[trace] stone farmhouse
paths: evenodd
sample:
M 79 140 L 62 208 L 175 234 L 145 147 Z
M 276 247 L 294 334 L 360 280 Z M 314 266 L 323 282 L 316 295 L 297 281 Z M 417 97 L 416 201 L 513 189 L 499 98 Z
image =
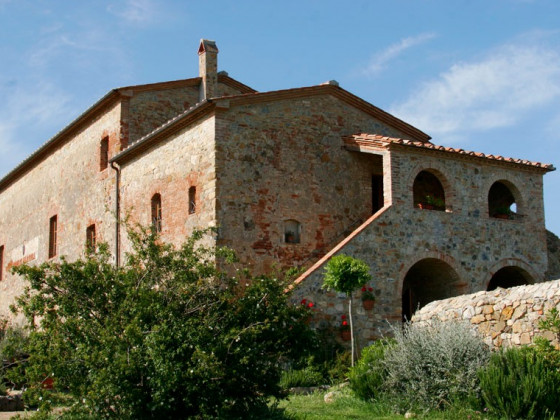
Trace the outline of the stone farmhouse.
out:
M 321 289 L 323 266 L 331 255 L 343 253 L 364 259 L 370 266 L 376 303 L 373 309 L 356 308 L 361 340 L 370 341 L 386 327 L 386 320 L 399 321 L 432 300 L 494 288 L 541 282 L 547 279 L 547 257 L 543 202 L 543 175 L 554 166 L 434 145 L 427 134 L 341 88 L 333 81 L 314 86 L 266 92 L 258 92 L 217 69 L 218 50 L 214 41 L 202 40 L 198 49 L 200 77 L 181 80 L 119 88 L 109 92 L 0 180 L 0 316 L 8 316 L 8 307 L 23 288 L 22 282 L 8 270 L 22 262 L 35 264 L 65 256 L 70 260 L 83 256 L 85 248 L 101 241 L 108 243 L 118 265 L 131 245 L 117 220 L 128 213 L 133 221 L 152 225 L 168 243 L 180 244 L 193 229 L 217 225 L 216 245 L 233 247 L 243 264 L 257 274 L 293 266 L 310 268 L 294 282 L 296 298 L 314 301 L 317 326 L 339 326 L 344 298 Z

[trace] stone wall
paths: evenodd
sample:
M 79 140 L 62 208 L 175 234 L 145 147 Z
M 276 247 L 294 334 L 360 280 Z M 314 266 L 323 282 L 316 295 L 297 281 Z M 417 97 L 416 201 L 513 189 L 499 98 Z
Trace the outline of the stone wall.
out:
M 550 280 L 560 278 L 560 239 L 553 233 L 548 230 L 546 234 L 547 242 L 548 264 L 547 279 Z
M 383 173 L 391 188 L 390 195 L 385 197 L 385 208 L 360 227 L 356 234 L 346 239 L 334 250 L 334 254 L 347 254 L 363 260 L 369 265 L 377 298 L 374 310 L 368 311 L 358 310 L 356 321 L 360 345 L 365 345 L 390 331 L 388 322 L 399 323 L 403 313 L 405 286 L 410 273 L 414 273 L 415 291 L 420 297 L 411 307 L 423 306 L 434 300 L 486 290 L 495 272 L 509 267 L 527 275 L 530 283 L 544 281 L 547 267 L 542 190 L 542 173 L 508 165 L 474 159 L 464 159 L 454 154 L 420 153 L 414 150 L 394 149 L 383 157 Z M 296 302 L 303 299 L 315 301 L 317 325 L 336 328 L 339 324 L 345 297 L 324 291 L 321 287 L 324 274 L 324 266 L 329 259 L 324 259 L 298 280 L 294 298 Z M 438 175 L 445 189 L 446 211 L 425 210 L 413 206 L 413 185 L 415 177 L 421 170 L 430 170 Z M 505 180 L 518 189 L 518 217 L 512 220 L 497 219 L 488 215 L 488 192 L 492 184 L 499 180 Z
M 144 153 L 123 164 L 121 168 L 121 206 L 123 215 L 128 214 L 131 221 L 148 227 L 151 223 L 151 199 L 154 194 L 160 194 L 162 209 L 162 239 L 166 242 L 178 245 L 183 243 L 188 235 L 195 229 L 215 226 L 215 203 L 214 134 L 214 116 L 208 116 L 174 134 L 168 139 L 153 146 L 148 153 Z M 195 213 L 189 213 L 189 190 L 192 186 L 196 188 Z M 122 238 L 123 240 L 121 252 L 123 256 L 130 249 L 130 245 L 123 228 Z
M 383 174 L 382 156 L 362 155 L 343 150 L 341 136 L 369 130 L 400 138 L 405 135 L 329 94 L 239 105 L 221 110 L 217 115 L 216 132 L 217 218 L 220 229 L 220 244 L 232 247 L 237 251 L 244 266 L 248 267 L 256 274 L 269 273 L 274 269 L 311 264 L 328 251 L 372 214 L 372 174 Z M 284 235 L 284 222 L 288 220 L 295 220 L 300 223 L 300 239 L 298 243 L 286 243 Z
M 556 280 L 533 285 L 520 286 L 507 289 L 498 289 L 488 292 L 481 292 L 433 302 L 416 312 L 411 321 L 417 323 L 424 323 L 436 318 L 442 321 L 466 321 L 484 337 L 484 341 L 493 348 L 525 345 L 533 343 L 535 338 L 541 336 L 553 341 L 558 346 L 555 335 L 550 332 L 538 330 L 538 321 L 547 314 L 550 309 L 555 307 L 560 311 L 560 280 Z
M 23 280 L 9 272 L 10 267 L 23 263 L 38 264 L 49 260 L 49 219 L 57 215 L 57 254 L 54 260 L 63 255 L 72 260 L 84 255 L 87 226 L 95 225 L 97 240 L 107 242 L 111 250 L 114 249 L 114 198 L 115 182 L 114 171 L 109 167 L 100 169 L 100 141 L 107 136 L 110 156 L 118 151 L 120 146 L 120 122 L 121 110 L 120 103 L 116 103 L 84 127 L 74 131 L 63 145 L 51 151 L 49 156 L 41 160 L 22 177 L 16 181 L 0 194 L 0 246 L 4 244 L 4 264 L 3 277 L 0 282 L 0 317 L 12 317 L 8 307 L 23 290 Z

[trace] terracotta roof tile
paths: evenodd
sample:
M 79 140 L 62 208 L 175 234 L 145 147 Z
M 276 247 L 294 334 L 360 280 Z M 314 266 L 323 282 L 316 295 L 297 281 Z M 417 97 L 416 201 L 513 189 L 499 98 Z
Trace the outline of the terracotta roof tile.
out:
M 360 146 L 377 148 L 381 147 L 386 148 L 392 145 L 396 145 L 414 148 L 434 150 L 466 156 L 472 156 L 478 158 L 498 161 L 544 169 L 548 171 L 554 171 L 555 167 L 551 164 L 547 164 L 526 160 L 511 158 L 507 158 L 500 155 L 485 154 L 480 152 L 468 151 L 458 148 L 447 147 L 434 144 L 430 142 L 422 142 L 398 138 L 394 138 L 375 134 L 361 133 L 343 137 L 344 144 L 352 146 Z

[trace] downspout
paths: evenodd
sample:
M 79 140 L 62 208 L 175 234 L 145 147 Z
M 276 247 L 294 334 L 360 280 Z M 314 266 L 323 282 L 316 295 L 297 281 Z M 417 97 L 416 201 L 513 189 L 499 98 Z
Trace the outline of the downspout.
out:
M 116 178 L 115 201 L 115 214 L 116 219 L 115 234 L 115 262 L 117 269 L 120 265 L 120 178 L 121 172 L 120 168 L 115 166 L 114 162 L 111 162 L 110 167 L 116 171 Z

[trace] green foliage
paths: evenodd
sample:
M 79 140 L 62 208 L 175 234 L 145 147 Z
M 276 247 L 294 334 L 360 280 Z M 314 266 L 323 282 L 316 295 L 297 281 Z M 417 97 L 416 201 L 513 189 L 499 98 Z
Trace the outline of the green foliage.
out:
M 329 379 L 330 377 L 330 383 L 335 384 L 340 383 L 348 379 L 348 373 L 351 366 L 351 356 L 350 352 L 346 351 L 339 351 L 335 356 L 332 361 L 329 365 L 328 374 Z
M 364 261 L 342 254 L 330 258 L 331 259 L 327 262 L 323 287 L 328 289 L 332 289 L 338 292 L 345 293 L 348 297 L 354 291 L 371 280 L 371 276 L 369 273 L 369 267 Z
M 26 353 L 27 337 L 22 328 L 8 326 L 7 320 L 1 320 L 0 326 L 0 394 L 6 394 L 6 387 L 15 388 L 19 388 L 23 385 L 20 378 L 21 371 L 27 357 Z
M 544 318 L 540 320 L 538 325 L 541 330 L 550 331 L 556 335 L 556 339 L 560 344 L 560 314 L 556 307 L 553 307 Z
M 217 258 L 232 260 L 231 252 L 223 250 L 214 251 L 199 244 L 206 232 L 196 232 L 178 249 L 160 243 L 154 233 L 144 229 L 129 233 L 134 248 L 123 267 L 115 268 L 105 246 L 75 262 L 46 263 L 38 267 L 20 266 L 14 270 L 26 278 L 28 285 L 16 308 L 26 316 L 30 324 L 29 360 L 25 372 L 30 394 L 46 409 L 48 398 L 41 384 L 49 376 L 54 378 L 55 389 L 67 390 L 74 400 L 69 414 L 120 419 L 210 417 L 236 415 L 266 406 L 269 396 L 283 396 L 279 383 L 282 360 L 297 357 L 305 353 L 313 336 L 303 321 L 307 313 L 298 306 L 289 305 L 284 282 L 269 278 L 230 278 L 219 272 L 214 263 Z
M 383 390 L 383 385 L 387 375 L 387 370 L 384 361 L 385 351 L 392 342 L 388 340 L 379 340 L 370 346 L 363 349 L 361 353 L 361 357 L 355 366 L 350 369 L 349 377 L 350 385 L 356 396 L 363 400 L 368 401 L 377 399 Z
M 490 355 L 489 349 L 477 335 L 466 325 L 459 323 L 432 321 L 430 325 L 406 324 L 401 328 L 394 328 L 395 344 L 385 349 L 384 364 L 387 375 L 383 385 L 388 397 L 392 399 L 397 410 L 404 411 L 411 409 L 426 411 L 432 409 L 443 409 L 455 401 L 468 401 L 479 393 L 478 369 L 486 364 Z
M 288 389 L 294 387 L 308 387 L 322 385 L 324 381 L 323 375 L 313 364 L 302 369 L 290 369 L 283 372 L 280 381 L 280 385 L 282 389 Z
M 492 412 L 508 419 L 544 419 L 560 414 L 560 399 L 558 399 L 558 391 L 560 387 L 560 375 L 556 367 L 552 364 L 536 349 L 529 347 L 512 348 L 493 355 L 488 366 L 479 372 L 482 394 L 487 406 Z

